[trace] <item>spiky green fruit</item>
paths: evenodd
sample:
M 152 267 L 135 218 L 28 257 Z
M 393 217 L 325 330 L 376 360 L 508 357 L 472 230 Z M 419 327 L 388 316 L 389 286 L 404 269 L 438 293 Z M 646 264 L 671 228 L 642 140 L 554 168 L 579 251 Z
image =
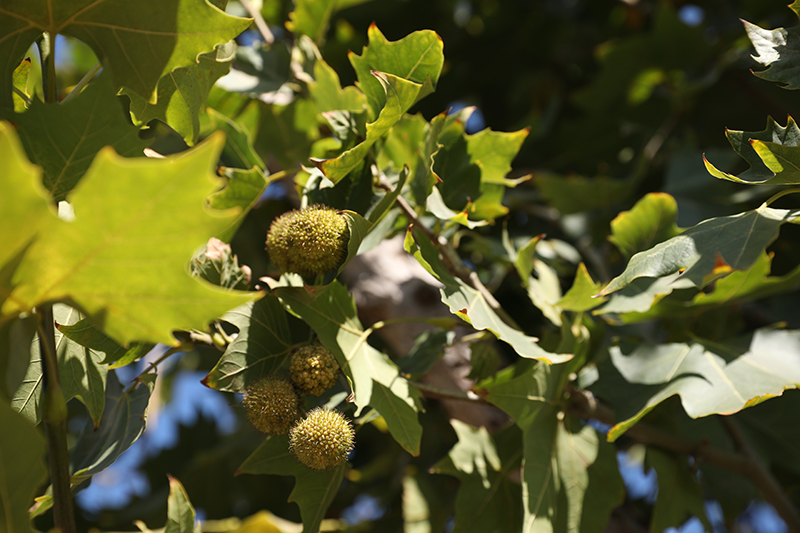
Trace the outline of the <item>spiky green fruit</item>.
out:
M 293 424 L 300 418 L 299 405 L 299 398 L 292 384 L 288 379 L 274 375 L 261 378 L 249 385 L 242 402 L 247 419 L 255 428 L 264 433 L 277 435 L 288 433 Z
M 290 431 L 290 449 L 297 459 L 307 467 L 317 470 L 327 470 L 337 467 L 345 462 L 349 453 L 353 449 L 355 438 L 355 433 L 348 419 L 338 411 L 318 407 L 309 412 L 307 416 L 293 427 Z
M 301 393 L 308 395 L 318 396 L 333 386 L 337 381 L 340 368 L 334 355 L 321 344 L 317 342 L 298 348 L 292 355 L 290 361 L 290 370 L 292 382 Z
M 287 212 L 273 221 L 267 237 L 267 249 L 274 264 L 284 272 L 290 272 L 308 276 L 324 273 L 338 268 L 345 261 L 349 236 L 349 229 L 346 218 L 337 210 L 321 205 L 315 205 L 304 209 Z

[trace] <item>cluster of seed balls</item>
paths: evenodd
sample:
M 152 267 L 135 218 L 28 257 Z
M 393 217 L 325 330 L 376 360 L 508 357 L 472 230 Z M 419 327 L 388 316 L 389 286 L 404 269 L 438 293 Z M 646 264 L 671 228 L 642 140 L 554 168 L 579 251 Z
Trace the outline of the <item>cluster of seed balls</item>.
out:
M 350 234 L 346 218 L 340 211 L 323 205 L 314 205 L 303 209 L 287 212 L 273 221 L 267 236 L 267 247 L 271 260 L 281 271 L 295 273 L 305 276 L 313 276 L 334 270 L 340 266 L 346 258 Z
M 253 382 L 247 389 L 243 402 L 246 417 L 255 428 L 264 433 L 276 435 L 289 434 L 290 450 L 301 463 L 312 469 L 325 470 L 334 468 L 344 463 L 354 444 L 354 431 L 348 419 L 340 412 L 319 407 L 310 411 L 305 417 L 301 417 L 300 404 L 301 394 L 318 396 L 333 386 L 338 378 L 339 366 L 334 356 L 318 342 L 297 349 L 291 356 L 290 365 L 291 380 L 277 375 L 270 375 Z

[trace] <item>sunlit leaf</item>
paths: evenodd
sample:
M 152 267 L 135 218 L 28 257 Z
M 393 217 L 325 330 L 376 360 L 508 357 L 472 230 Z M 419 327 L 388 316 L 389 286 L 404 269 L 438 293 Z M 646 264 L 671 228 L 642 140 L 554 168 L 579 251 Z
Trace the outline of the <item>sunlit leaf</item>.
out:
M 763 79 L 781 84 L 785 89 L 800 89 L 800 77 L 798 77 L 796 59 L 800 50 L 800 27 L 795 26 L 789 29 L 780 28 L 773 30 L 766 30 L 754 24 L 743 20 L 743 24 L 757 54 L 752 58 L 768 69 L 753 74 Z M 794 3 L 791 7 L 798 16 L 797 7 Z
M 296 36 L 305 35 L 311 38 L 317 43 L 323 43 L 330 17 L 336 8 L 337 0 L 296 0 L 294 11 L 289 14 L 290 21 L 287 23 L 287 27 L 290 31 L 294 32 Z
M 194 533 L 195 529 L 195 511 L 184 488 L 180 482 L 175 478 L 169 476 L 170 491 L 167 504 L 167 521 L 164 529 L 164 533 Z
M 680 231 L 676 224 L 677 216 L 677 203 L 673 197 L 664 193 L 650 193 L 637 202 L 631 210 L 622 212 L 611 221 L 611 227 L 612 233 L 609 240 L 616 245 L 627 259 L 637 252 L 646 250 L 663 241 L 678 235 Z
M 243 474 L 271 474 L 295 477 L 295 484 L 288 501 L 298 503 L 303 522 L 303 533 L 318 533 L 323 518 L 342 484 L 347 467 L 346 463 L 330 471 L 319 471 L 313 470 L 299 463 L 290 452 L 287 436 L 271 436 L 244 461 L 236 473 Z
M 204 328 L 207 323 L 231 308 L 258 297 L 259 293 L 237 293 L 202 284 L 187 274 L 186 265 L 193 252 L 230 223 L 236 212 L 210 212 L 205 206 L 206 198 L 217 179 L 211 172 L 222 144 L 222 137 L 215 136 L 188 152 L 165 159 L 122 159 L 110 149 L 102 150 L 70 199 L 77 219 L 69 223 L 50 215 L 15 272 L 13 293 L 2 308 L 3 314 L 13 316 L 46 302 L 69 300 L 86 312 L 112 338 L 124 346 L 134 340 L 172 344 L 172 330 Z
M 775 239 L 782 224 L 793 220 L 799 213 L 795 210 L 774 209 L 763 205 L 757 209 L 729 216 L 708 219 L 688 229 L 681 234 L 633 256 L 624 272 L 609 283 L 599 294 L 606 295 L 621 289 L 636 279 L 644 277 L 663 277 L 679 272 L 682 279 L 689 279 L 696 287 L 702 287 L 708 279 L 729 273 L 733 270 L 745 270 L 751 267 L 770 243 Z
M 44 32 L 71 36 L 89 45 L 110 74 L 115 88 L 127 87 L 142 97 L 154 102 L 154 92 L 159 79 L 176 68 L 196 64 L 198 55 L 212 50 L 214 46 L 228 41 L 246 29 L 252 21 L 230 16 L 204 0 L 145 0 L 132 3 L 124 0 L 108 0 L 101 2 L 89 0 L 66 0 L 53 4 L 44 0 L 10 0 L 4 3 L 0 24 L 0 35 L 6 36 L 0 43 L 0 55 L 13 59 L 13 65 L 2 73 L 3 82 L 0 86 L 0 102 L 11 103 L 10 80 L 13 69 L 21 60 L 29 45 Z
M 35 428 L 19 414 L 7 406 L 4 402 L 0 402 L 0 522 L 3 526 L 3 530 L 9 533 L 29 533 L 33 531 L 28 513 L 37 489 L 45 478 L 46 470 L 43 459 L 45 455 L 45 443 L 43 438 Z
M 342 89 L 339 74 L 319 57 L 314 64 L 314 73 L 315 81 L 308 85 L 310 94 L 320 113 L 340 110 L 361 113 L 366 109 L 366 96 L 355 87 L 351 86 Z M 336 0 L 327 0 L 334 4 Z
M 537 359 L 550 363 L 561 363 L 570 359 L 571 355 L 549 353 L 537 345 L 536 339 L 527 335 L 503 322 L 489 304 L 481 293 L 450 273 L 439 256 L 438 251 L 426 237 L 413 228 L 406 233 L 405 249 L 414 256 L 427 271 L 445 285 L 440 291 L 442 300 L 450 308 L 451 312 L 472 325 L 477 330 L 487 329 L 500 339 L 509 344 L 522 357 Z
M 576 272 L 573 284 L 567 292 L 555 305 L 563 310 L 580 312 L 589 310 L 602 304 L 605 299 L 599 298 L 593 298 L 602 287 L 601 283 L 593 281 L 586 268 L 584 263 L 580 263 Z

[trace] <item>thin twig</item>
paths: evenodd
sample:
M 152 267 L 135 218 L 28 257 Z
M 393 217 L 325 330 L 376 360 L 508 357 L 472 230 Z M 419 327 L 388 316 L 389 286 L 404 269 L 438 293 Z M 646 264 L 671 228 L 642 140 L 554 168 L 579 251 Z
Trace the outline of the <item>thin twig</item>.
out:
M 800 517 L 797 510 L 780 485 L 754 451 L 734 419 L 727 416 L 721 416 L 720 419 L 731 437 L 739 453 L 749 460 L 750 468 L 747 475 L 755 486 L 760 490 L 765 501 L 771 504 L 786 523 L 791 532 L 800 532 Z
M 178 346 L 176 346 L 169 349 L 157 359 L 149 364 L 149 366 L 134 378 L 131 381 L 133 387 L 139 382 L 140 378 L 154 369 L 162 362 L 175 353 L 185 352 L 194 348 L 194 344 L 190 342 L 183 342 Z
M 65 103 L 73 98 L 79 94 L 82 90 L 94 77 L 102 68 L 101 62 L 97 62 L 82 78 L 75 86 L 69 94 L 63 99 L 62 103 Z
M 46 306 L 37 310 L 38 322 L 39 345 L 42 367 L 42 377 L 44 392 L 44 400 L 43 419 L 45 430 L 46 443 L 53 497 L 53 513 L 55 525 L 62 533 L 76 533 L 76 529 L 70 484 L 69 467 L 69 453 L 67 441 L 66 406 L 59 379 L 57 357 L 55 345 L 55 330 L 52 306 Z
M 259 10 L 257 10 L 249 0 L 240 0 L 240 2 L 254 20 L 257 28 L 263 37 L 265 44 L 270 45 L 275 41 L 275 37 L 269 28 Z

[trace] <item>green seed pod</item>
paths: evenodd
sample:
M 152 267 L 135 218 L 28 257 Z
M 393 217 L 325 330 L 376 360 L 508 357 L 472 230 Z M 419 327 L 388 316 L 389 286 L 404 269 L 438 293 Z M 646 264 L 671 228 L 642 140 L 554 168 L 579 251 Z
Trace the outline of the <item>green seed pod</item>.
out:
M 346 218 L 337 210 L 321 205 L 316 205 L 300 210 L 294 210 L 284 214 L 273 221 L 267 236 L 267 249 L 274 264 L 284 272 L 291 272 L 306 276 L 321 274 L 338 268 L 345 261 L 349 236 L 349 229 Z
M 299 407 L 299 398 L 291 382 L 285 378 L 272 375 L 260 379 L 249 385 L 242 402 L 247 419 L 255 428 L 264 433 L 271 434 L 286 434 L 295 422 L 300 418 Z
M 337 380 L 340 367 L 334 355 L 319 342 L 301 347 L 294 351 L 290 360 L 290 370 L 292 382 L 301 393 L 308 395 L 319 396 L 334 385 Z
M 349 453 L 353 449 L 355 438 L 354 430 L 346 417 L 338 411 L 321 408 L 315 408 L 302 420 L 295 425 L 290 431 L 290 449 L 297 459 L 307 467 L 317 470 L 327 470 L 337 467 L 345 462 Z

